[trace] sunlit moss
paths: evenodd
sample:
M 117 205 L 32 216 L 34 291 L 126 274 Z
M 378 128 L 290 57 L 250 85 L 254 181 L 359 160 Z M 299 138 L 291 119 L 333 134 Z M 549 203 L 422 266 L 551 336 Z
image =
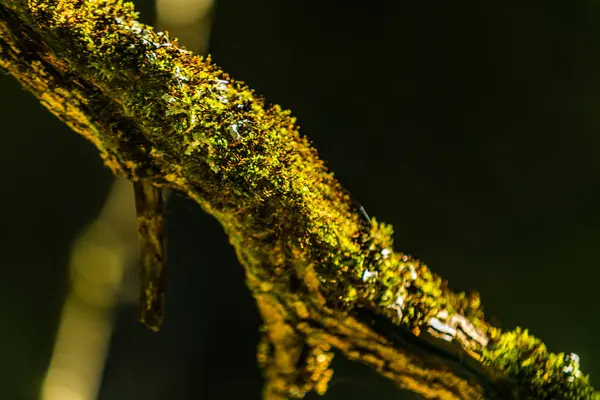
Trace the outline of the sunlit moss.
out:
M 533 398 L 538 399 L 599 399 L 600 395 L 594 392 L 589 383 L 589 378 L 579 370 L 579 358 L 576 354 L 550 353 L 540 339 L 531 335 L 527 330 L 517 329 L 499 334 L 482 352 L 484 362 L 506 373 L 508 377 Z

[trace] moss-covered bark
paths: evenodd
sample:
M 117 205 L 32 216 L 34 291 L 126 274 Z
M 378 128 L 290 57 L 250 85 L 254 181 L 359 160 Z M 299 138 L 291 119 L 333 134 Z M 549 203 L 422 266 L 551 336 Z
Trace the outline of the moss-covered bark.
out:
M 0 66 L 34 94 L 48 109 L 77 132 L 89 139 L 115 174 L 184 193 L 221 222 L 246 272 L 247 282 L 264 320 L 263 338 L 258 348 L 258 360 L 266 376 L 265 399 L 301 398 L 307 391 L 325 392 L 332 372 L 329 367 L 334 347 L 348 357 L 366 363 L 398 384 L 427 398 L 452 399 L 510 398 L 563 399 L 598 398 L 579 369 L 576 355 L 549 354 L 541 342 L 524 331 L 502 332 L 485 322 L 478 296 L 454 293 L 422 263 L 392 249 L 392 227 L 363 216 L 305 138 L 299 134 L 294 117 L 277 106 L 267 106 L 259 96 L 206 60 L 185 50 L 166 35 L 138 22 L 132 4 L 113 0 L 0 0 Z

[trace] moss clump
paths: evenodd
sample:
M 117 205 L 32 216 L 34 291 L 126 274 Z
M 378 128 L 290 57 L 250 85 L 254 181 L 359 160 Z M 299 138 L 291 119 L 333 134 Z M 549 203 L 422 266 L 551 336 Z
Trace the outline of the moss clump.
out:
M 532 335 L 527 331 L 517 327 L 515 330 L 502 333 L 496 332 L 488 346 L 482 350 L 483 362 L 504 372 L 522 392 L 527 393 L 531 398 L 543 400 L 541 399 L 600 399 L 600 394 L 594 391 L 589 382 L 588 376 L 582 373 L 579 367 L 579 358 L 576 354 L 550 353 L 540 339 Z

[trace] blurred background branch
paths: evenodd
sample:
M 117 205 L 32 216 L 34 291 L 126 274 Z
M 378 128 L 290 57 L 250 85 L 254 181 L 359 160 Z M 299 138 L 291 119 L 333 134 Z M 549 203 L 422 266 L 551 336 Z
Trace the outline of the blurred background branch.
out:
M 135 233 L 135 211 L 133 207 L 133 195 L 130 182 L 123 178 L 117 178 L 99 216 L 78 237 L 72 245 L 69 269 L 71 278 L 70 288 L 63 307 L 52 357 L 42 389 L 41 400 L 93 400 L 97 398 L 114 321 L 114 310 L 123 296 L 124 276 L 135 263 L 137 247 L 137 237 Z

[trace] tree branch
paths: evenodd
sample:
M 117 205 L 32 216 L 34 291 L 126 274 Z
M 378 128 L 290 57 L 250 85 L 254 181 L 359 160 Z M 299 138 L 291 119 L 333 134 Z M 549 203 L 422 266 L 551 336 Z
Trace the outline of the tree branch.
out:
M 549 354 L 542 342 L 521 329 L 504 333 L 486 323 L 477 294 L 454 293 L 422 263 L 392 249 L 392 228 L 362 214 L 298 129 L 291 114 L 277 106 L 266 106 L 261 98 L 206 60 L 184 49 L 166 35 L 138 22 L 132 4 L 113 0 L 0 0 L 0 64 L 62 121 L 92 142 L 114 174 L 183 192 L 221 222 L 246 272 L 246 280 L 264 321 L 257 357 L 266 377 L 265 399 L 301 398 L 310 390 L 323 394 L 333 372 L 329 367 L 334 347 L 349 358 L 366 363 L 397 384 L 426 398 L 447 399 L 584 399 L 599 398 L 579 369 L 577 355 Z

